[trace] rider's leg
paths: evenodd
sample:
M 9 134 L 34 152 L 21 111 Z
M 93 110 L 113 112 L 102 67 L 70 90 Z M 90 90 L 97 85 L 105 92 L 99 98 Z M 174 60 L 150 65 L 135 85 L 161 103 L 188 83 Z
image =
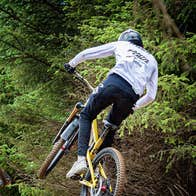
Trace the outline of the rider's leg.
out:
M 106 86 L 100 85 L 97 89 L 97 91 L 91 95 L 85 107 L 80 114 L 79 132 L 78 139 L 78 159 L 74 164 L 71 169 L 67 174 L 65 177 L 70 178 L 80 173 L 85 169 L 87 168 L 85 159 L 90 137 L 91 125 L 92 122 L 101 111 L 112 103 L 113 100 L 111 95 L 112 95 L 114 91 L 116 91 L 115 87 L 110 86 Z
M 111 129 L 108 133 L 103 143 L 99 149 L 99 151 L 104 148 L 112 146 L 114 139 L 115 134 L 120 125 L 122 121 L 128 117 L 129 115 L 133 113 L 133 112 L 132 108 L 136 101 L 138 100 L 139 96 L 135 94 L 135 93 L 132 89 L 128 92 L 123 92 L 122 98 L 120 100 L 117 96 L 115 101 L 113 104 L 112 108 L 109 113 L 106 119 L 109 123 L 111 123 L 115 126 L 116 124 L 116 128 L 111 128 Z
M 86 154 L 88 147 L 90 136 L 91 126 L 92 122 L 100 112 L 108 106 L 113 103 L 113 100 L 112 95 L 115 90 L 115 87 L 109 86 L 104 86 L 100 85 L 97 91 L 91 95 L 85 107 L 82 111 L 80 115 L 80 124 L 79 128 L 78 145 L 78 155 L 81 156 L 86 156 Z
M 110 112 L 107 117 L 107 121 L 113 123 L 115 125 L 119 125 L 115 127 L 119 127 L 119 126 L 124 119 L 130 114 L 134 112 L 132 110 L 130 105 L 130 108 L 126 107 L 128 106 L 126 105 L 125 104 L 126 108 L 122 107 L 122 108 L 118 106 L 120 104 L 113 104 L 113 106 Z M 116 134 L 117 128 L 115 129 L 111 129 L 108 133 L 104 140 L 103 144 L 100 146 L 99 151 L 103 149 L 103 148 L 110 147 L 111 147 L 114 142 L 115 132 Z M 124 113 L 124 115 L 119 114 L 123 112 L 124 112 L 126 113 Z M 130 101 L 130 100 L 128 100 L 128 101 L 131 106 Z M 125 110 L 129 110 L 128 111 L 125 112 L 125 111 Z M 124 105 L 123 103 L 122 106 Z

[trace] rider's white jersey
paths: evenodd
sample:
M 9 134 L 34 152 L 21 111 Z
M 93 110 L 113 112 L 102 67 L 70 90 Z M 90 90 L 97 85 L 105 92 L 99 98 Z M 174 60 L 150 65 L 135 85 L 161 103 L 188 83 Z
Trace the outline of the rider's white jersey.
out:
M 73 67 L 86 60 L 91 59 L 101 58 L 113 55 L 115 55 L 116 63 L 114 67 L 110 70 L 109 74 L 115 73 L 119 75 L 123 78 L 129 83 L 130 83 L 132 87 L 136 94 L 142 96 L 136 103 L 135 110 L 148 104 L 154 100 L 156 96 L 158 79 L 158 73 L 157 62 L 153 56 L 144 49 L 129 42 L 125 41 L 118 41 L 87 49 L 81 52 L 74 57 L 69 63 Z M 145 91 L 146 88 L 146 94 L 142 97 Z

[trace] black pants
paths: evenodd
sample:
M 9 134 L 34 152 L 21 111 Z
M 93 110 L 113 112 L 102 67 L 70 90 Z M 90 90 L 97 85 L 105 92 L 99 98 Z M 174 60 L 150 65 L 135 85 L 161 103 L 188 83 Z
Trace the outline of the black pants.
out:
M 86 154 L 88 147 L 90 136 L 91 124 L 92 122 L 100 112 L 108 106 L 112 104 L 112 108 L 107 117 L 107 121 L 118 126 L 119 126 L 124 119 L 130 114 L 133 113 L 132 107 L 138 99 L 139 97 L 133 90 L 130 84 L 122 78 L 116 74 L 112 74 L 101 84 L 97 88 L 95 92 L 91 94 L 84 109 L 82 111 L 80 115 L 79 135 L 78 142 L 78 155 L 82 156 L 86 156 Z M 114 136 L 114 132 L 111 131 L 108 135 L 105 141 L 112 140 Z M 106 141 L 104 144 L 105 145 Z

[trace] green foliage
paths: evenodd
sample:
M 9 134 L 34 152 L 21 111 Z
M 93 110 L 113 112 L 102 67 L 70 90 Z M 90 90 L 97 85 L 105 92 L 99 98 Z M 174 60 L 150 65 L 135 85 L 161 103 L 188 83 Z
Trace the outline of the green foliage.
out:
M 74 80 L 62 71 L 63 63 L 67 62 L 78 52 L 86 48 L 117 40 L 120 33 L 128 28 L 136 29 L 142 34 L 145 48 L 155 55 L 159 65 L 159 87 L 156 102 L 136 112 L 125 121 L 121 127 L 121 136 L 127 129 L 130 135 L 134 129 L 140 132 L 151 130 L 161 134 L 165 143 L 164 149 L 157 153 L 160 160 L 167 163 L 167 171 L 173 168 L 178 161 L 187 159 L 195 164 L 195 137 L 192 133 L 194 129 L 195 101 L 196 94 L 195 85 L 195 42 L 196 38 L 193 29 L 195 18 L 194 9 L 195 5 L 193 1 L 174 1 L 168 0 L 164 1 L 169 13 L 184 34 L 185 38 L 181 39 L 174 37 L 163 24 L 163 15 L 153 8 L 153 1 L 126 1 L 114 0 L 104 1 L 96 0 L 91 2 L 87 1 L 66 0 L 36 1 L 23 1 L 15 0 L 11 1 L 1 0 L 0 5 L 0 133 L 0 164 L 14 179 L 14 184 L 5 190 L 6 195 L 11 194 L 13 189 L 18 195 L 51 195 L 46 191 L 40 190 L 34 176 L 40 163 L 39 159 L 49 147 L 56 130 L 63 121 L 70 107 L 79 99 L 86 99 L 88 93 Z M 113 57 L 94 61 L 89 61 L 78 66 L 78 70 L 94 85 L 98 85 L 106 76 L 109 70 L 114 65 L 115 61 Z
M 171 18 L 175 18 L 175 21 L 182 32 L 185 33 L 188 31 L 189 32 L 194 32 L 193 25 L 196 18 L 196 15 L 194 14 L 195 8 L 196 10 L 196 6 L 192 1 L 186 0 L 181 1 L 175 0 L 165 0 L 164 2 L 166 3 L 169 14 L 173 17 Z
M 0 103 L 3 104 L 10 104 L 14 102 L 14 99 L 19 93 L 16 89 L 12 80 L 11 81 L 10 71 L 9 69 L 5 70 L 5 68 L 2 68 L 0 71 Z
M 23 183 L 20 183 L 18 186 L 19 192 L 21 196 L 28 196 L 26 195 L 31 196 L 43 196 L 48 195 L 48 196 L 52 195 L 50 193 L 43 190 L 38 189 L 37 187 L 33 187 Z
M 23 196 L 49 196 L 53 195 L 51 193 L 44 190 L 39 189 L 38 187 L 34 187 L 24 183 L 20 183 L 16 184 L 7 186 L 0 190 L 0 193 L 4 194 L 2 195 L 6 195 Z
M 157 60 L 161 62 L 159 65 L 160 74 L 162 75 L 166 73 L 170 74 L 174 73 L 179 75 L 182 71 L 192 71 L 196 69 L 195 65 L 194 58 L 196 51 L 195 43 L 196 39 L 195 35 L 191 36 L 193 37 L 187 38 L 187 40 L 181 40 L 172 38 L 171 40 L 165 40 L 161 43 L 159 47 L 159 51 L 156 54 Z
M 185 144 L 183 145 L 181 145 L 177 146 L 169 151 L 169 155 L 167 159 L 168 165 L 167 163 L 166 170 L 166 171 L 170 170 L 175 163 L 179 160 L 187 160 L 191 159 L 193 164 L 196 165 L 196 160 L 195 162 L 196 154 L 196 147 L 195 145 Z
M 180 112 L 180 110 L 184 109 L 184 110 L 188 109 L 189 105 L 193 102 L 196 96 L 196 90 L 195 92 L 196 83 L 190 84 L 188 83 L 190 82 L 188 78 L 184 75 L 178 77 L 175 75 L 165 75 L 159 78 L 159 89 L 158 100 L 160 100 L 162 99 L 169 102 L 171 107 L 175 109 Z M 180 94 L 179 96 L 179 92 L 180 90 Z
M 20 153 L 18 153 L 16 148 L 14 147 L 9 147 L 7 146 L 9 145 L 5 144 L 1 146 L 0 145 L 1 159 L 0 166 L 6 169 L 9 168 L 10 165 L 8 164 L 15 163 L 17 166 L 17 163 L 19 167 L 23 167 L 26 163 L 26 158 L 24 154 Z

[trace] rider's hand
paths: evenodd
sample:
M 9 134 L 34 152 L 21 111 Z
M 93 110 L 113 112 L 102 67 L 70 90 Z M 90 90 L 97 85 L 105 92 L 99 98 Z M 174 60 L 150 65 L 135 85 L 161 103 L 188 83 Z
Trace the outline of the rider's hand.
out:
M 71 67 L 67 62 L 66 64 L 65 62 L 64 67 L 68 73 L 73 74 L 75 70 L 75 67 Z

